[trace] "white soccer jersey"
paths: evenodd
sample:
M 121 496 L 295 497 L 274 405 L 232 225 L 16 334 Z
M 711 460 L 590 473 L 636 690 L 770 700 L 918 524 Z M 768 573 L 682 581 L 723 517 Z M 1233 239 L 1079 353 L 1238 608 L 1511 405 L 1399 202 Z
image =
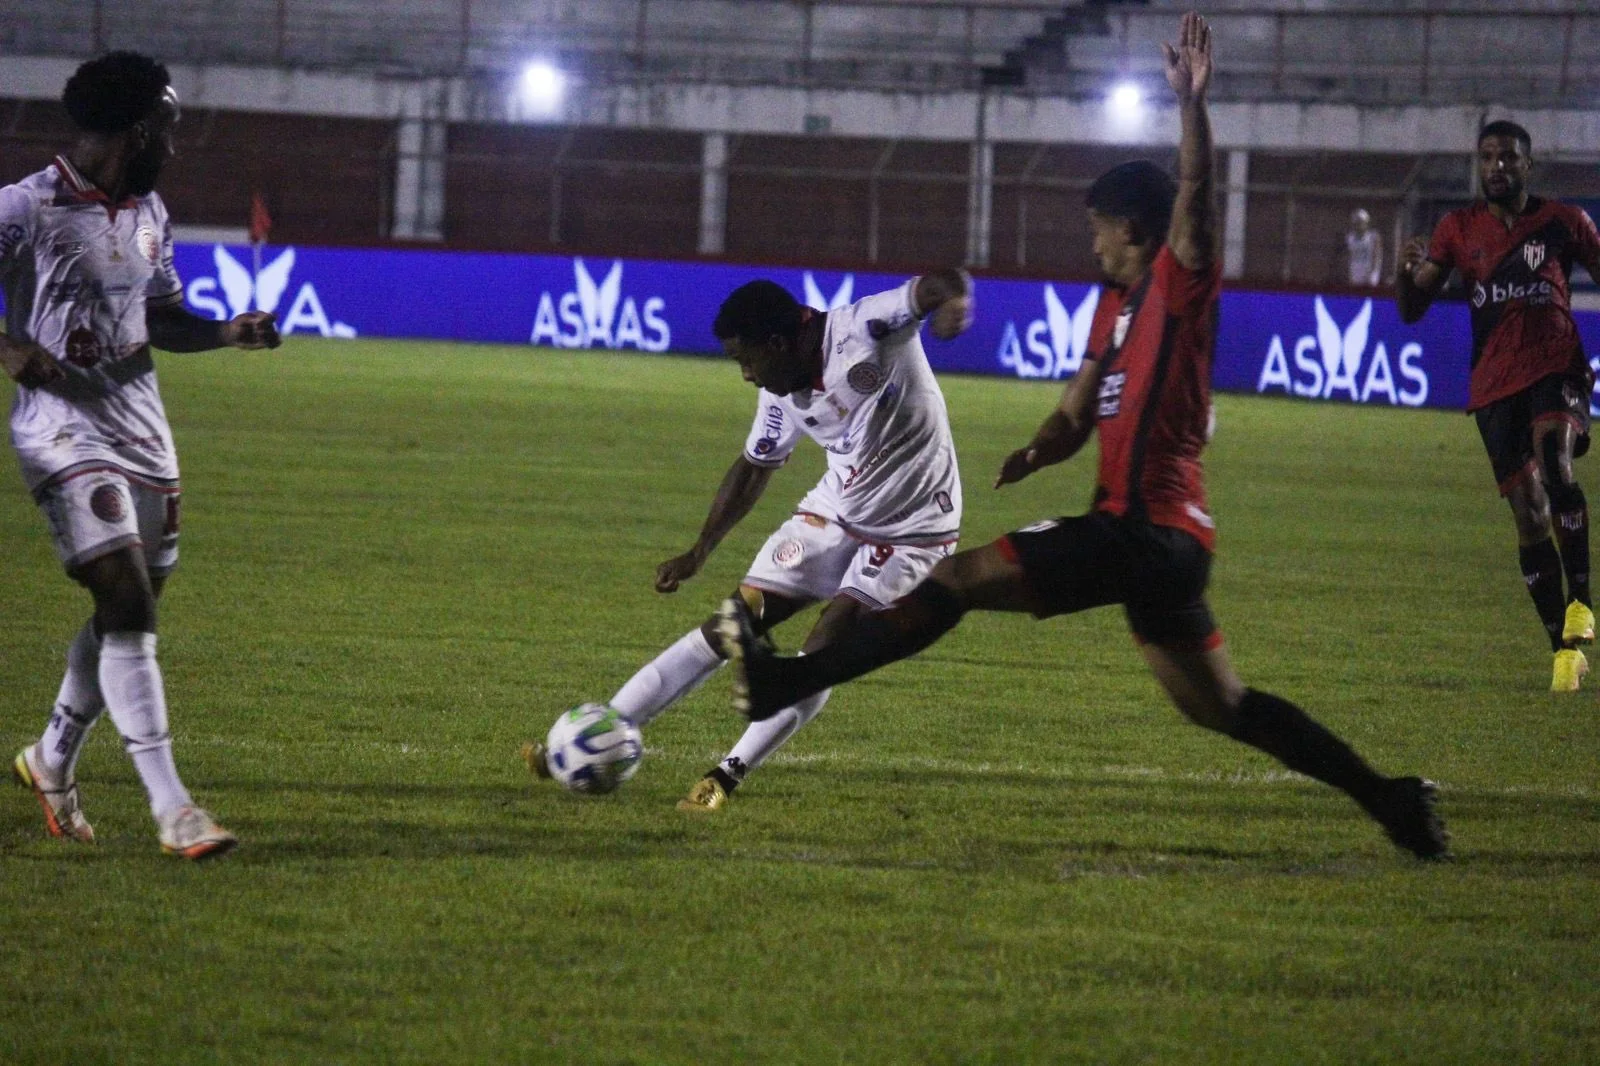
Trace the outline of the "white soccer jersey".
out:
M 25 480 L 31 490 L 68 468 L 84 463 L 108 463 L 132 474 L 164 482 L 179 478 L 175 449 L 156 381 L 145 316 L 146 306 L 182 302 L 182 286 L 174 268 L 168 213 L 155 193 L 114 204 L 60 156 L 52 166 L 0 191 L 0 284 L 4 290 L 8 335 L 36 342 L 59 362 L 65 378 L 42 389 L 18 387 L 10 424 Z
M 940 543 L 957 538 L 962 512 L 961 484 L 945 403 L 920 341 L 920 322 L 912 305 L 913 282 L 829 312 L 823 342 L 824 369 L 814 387 L 781 397 L 760 389 L 757 411 L 743 454 L 750 463 L 771 467 L 782 465 L 804 434 L 825 449 L 829 471 L 799 504 L 799 510 L 837 521 L 863 539 L 891 543 Z

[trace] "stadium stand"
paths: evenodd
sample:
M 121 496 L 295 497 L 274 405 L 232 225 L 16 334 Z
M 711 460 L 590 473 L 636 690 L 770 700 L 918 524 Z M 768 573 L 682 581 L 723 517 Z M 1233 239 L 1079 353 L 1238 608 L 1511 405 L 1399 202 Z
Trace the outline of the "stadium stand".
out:
M 187 160 L 169 193 L 187 221 L 237 227 L 253 191 L 266 195 L 282 241 L 356 244 L 415 238 L 472 248 L 899 265 L 962 258 L 998 269 L 1055 276 L 1088 274 L 1079 195 L 1100 168 L 1135 155 L 1170 161 L 1169 141 L 1151 124 L 1121 140 L 1101 105 L 1112 83 L 1130 79 L 1161 99 L 1158 42 L 1170 34 L 1179 0 L 416 0 L 383 8 L 351 0 L 165 0 L 158 2 L 15 0 L 0 9 L 0 58 L 51 57 L 64 64 L 107 47 L 141 48 L 183 65 L 187 112 L 179 140 Z M 1234 172 L 1236 277 L 1315 287 L 1338 282 L 1342 236 L 1354 208 L 1368 209 L 1391 257 L 1402 238 L 1473 194 L 1468 142 L 1481 116 L 1525 116 L 1539 139 L 1540 189 L 1561 197 L 1599 196 L 1600 131 L 1581 117 L 1600 102 L 1600 9 L 1568 0 L 1217 0 L 1206 5 L 1226 61 L 1217 78 L 1218 139 Z M 0 181 L 35 170 L 67 136 L 54 70 L 30 79 L 9 66 L 0 101 Z M 552 61 L 574 80 L 574 100 L 560 115 L 534 119 L 507 108 L 508 83 L 534 57 Z M 286 144 L 298 152 L 298 170 L 332 179 L 310 184 L 284 176 L 277 160 Z M 720 199 L 720 224 L 706 230 L 708 189 Z M 977 113 L 997 116 L 987 132 L 973 125 Z

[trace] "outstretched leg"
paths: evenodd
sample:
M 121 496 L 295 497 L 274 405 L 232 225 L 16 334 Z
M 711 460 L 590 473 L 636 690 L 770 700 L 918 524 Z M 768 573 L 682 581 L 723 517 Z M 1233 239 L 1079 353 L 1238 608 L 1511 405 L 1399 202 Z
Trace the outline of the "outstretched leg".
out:
M 761 721 L 807 697 L 924 650 L 957 625 L 967 610 L 1026 611 L 1030 602 L 1022 567 L 996 543 L 958 553 L 939 562 L 927 579 L 885 611 L 860 614 L 812 654 L 790 658 L 773 657 L 758 646 L 744 605 L 732 598 L 724 604 L 720 636 L 736 662 L 735 706 L 754 721 Z
M 1292 703 L 1277 696 L 1245 687 L 1233 669 L 1224 646 L 1185 648 L 1145 644 L 1140 647 L 1153 672 L 1180 711 L 1193 722 L 1261 750 L 1293 770 L 1346 792 L 1381 824 L 1395 844 L 1427 860 L 1445 856 L 1448 836 L 1432 808 L 1433 785 L 1417 777 L 1387 778 L 1377 773 L 1347 744 Z

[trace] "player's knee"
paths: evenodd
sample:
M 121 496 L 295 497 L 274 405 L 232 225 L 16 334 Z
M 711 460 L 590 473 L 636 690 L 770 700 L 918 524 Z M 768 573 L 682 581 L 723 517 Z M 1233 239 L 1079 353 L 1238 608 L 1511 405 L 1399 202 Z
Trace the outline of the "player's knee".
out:
M 1563 446 L 1560 432 L 1546 432 L 1541 438 L 1539 452 L 1540 477 L 1548 490 L 1572 483 L 1571 464 Z

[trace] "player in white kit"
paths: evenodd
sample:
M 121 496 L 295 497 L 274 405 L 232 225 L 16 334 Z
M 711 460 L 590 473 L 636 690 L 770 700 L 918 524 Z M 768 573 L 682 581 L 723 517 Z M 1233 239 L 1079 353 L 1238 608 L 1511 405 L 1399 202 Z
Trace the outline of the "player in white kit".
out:
M 0 365 L 18 386 L 9 426 L 26 484 L 44 513 L 64 568 L 94 597 L 94 613 L 69 646 L 65 679 L 41 739 L 15 756 L 13 771 L 40 803 L 51 835 L 90 843 L 95 836 L 80 804 L 74 769 L 89 729 L 108 711 L 149 795 L 163 851 L 194 860 L 222 853 L 237 840 L 191 800 L 174 767 L 162 676 L 156 658 L 156 600 L 177 559 L 180 487 L 175 448 L 155 379 L 151 347 L 172 351 L 276 347 L 280 340 L 271 314 L 249 311 L 223 323 L 197 317 L 183 307 L 166 208 L 153 186 L 169 157 L 179 108 L 165 67 L 143 55 L 110 53 L 80 66 L 66 85 L 62 101 L 79 134 L 72 148 L 45 169 L 0 190 L 0 283 L 5 295 L 7 333 L 0 337 Z
M 931 315 L 934 335 L 950 340 L 971 322 L 971 282 L 964 272 L 948 268 L 827 313 L 804 307 L 773 281 L 755 281 L 732 292 L 720 309 L 712 330 L 759 393 L 755 417 L 744 448 L 722 481 L 694 547 L 657 567 L 655 588 L 669 594 L 698 572 L 717 545 L 751 509 L 803 436 L 811 438 L 826 451 L 828 471 L 758 553 L 738 591 L 767 631 L 814 602 L 828 601 L 802 649 L 815 650 L 856 613 L 884 608 L 917 585 L 956 546 L 962 510 L 961 483 L 944 400 L 920 342 L 920 323 Z M 712 616 L 638 671 L 609 702 L 641 727 L 704 681 L 723 663 Z M 694 786 L 678 808 L 694 812 L 718 810 L 743 779 L 821 710 L 829 694 L 824 691 L 750 728 L 725 758 Z M 536 773 L 544 770 L 542 752 L 534 748 L 529 761 Z

